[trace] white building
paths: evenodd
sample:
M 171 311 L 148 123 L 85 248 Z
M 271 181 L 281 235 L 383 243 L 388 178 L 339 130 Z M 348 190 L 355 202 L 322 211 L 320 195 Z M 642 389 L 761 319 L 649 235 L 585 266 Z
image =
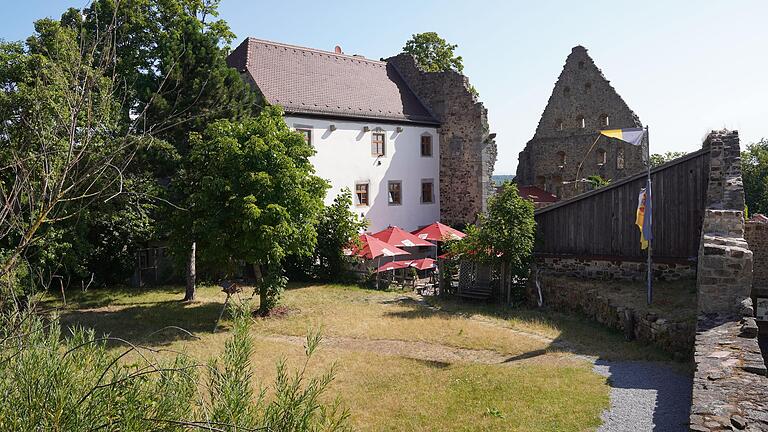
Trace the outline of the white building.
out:
M 440 167 L 439 122 L 412 91 L 394 68 L 386 62 L 249 38 L 230 54 L 229 63 L 240 70 L 246 80 L 256 86 L 268 103 L 284 107 L 286 124 L 303 134 L 318 152 L 312 159 L 317 174 L 330 182 L 331 188 L 325 198 L 329 205 L 342 189 L 347 188 L 353 193 L 353 211 L 367 218 L 370 231 L 378 231 L 392 224 L 410 231 L 440 220 Z

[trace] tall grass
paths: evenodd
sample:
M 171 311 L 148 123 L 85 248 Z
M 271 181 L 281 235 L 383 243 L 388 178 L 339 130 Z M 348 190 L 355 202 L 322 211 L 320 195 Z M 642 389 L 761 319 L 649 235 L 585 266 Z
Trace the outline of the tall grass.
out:
M 257 390 L 250 362 L 254 344 L 249 334 L 250 315 L 236 311 L 233 332 L 222 353 L 204 365 L 195 363 L 179 352 L 170 360 L 158 360 L 160 350 L 135 345 L 118 338 L 96 337 L 94 332 L 76 328 L 63 331 L 57 317 L 39 315 L 31 311 L 3 313 L 0 322 L 0 430 L 73 431 L 182 431 L 196 430 L 219 431 L 348 431 L 348 411 L 341 409 L 338 402 L 325 406 L 320 400 L 334 378 L 333 368 L 319 377 L 308 377 L 305 369 L 320 341 L 320 335 L 309 334 L 304 367 L 290 373 L 284 362 L 278 363 L 273 395 L 269 397 L 264 389 Z M 106 350 L 107 342 L 125 344 L 124 351 Z M 127 358 L 141 359 L 128 363 Z

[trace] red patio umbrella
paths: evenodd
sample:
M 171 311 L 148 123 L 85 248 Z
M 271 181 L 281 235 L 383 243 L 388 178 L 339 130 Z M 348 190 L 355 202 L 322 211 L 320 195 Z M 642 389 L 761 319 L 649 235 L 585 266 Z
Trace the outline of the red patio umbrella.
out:
M 352 247 L 351 253 L 367 259 L 373 259 L 382 256 L 389 256 L 393 257 L 397 255 L 406 255 L 410 253 L 403 250 L 368 234 L 361 234 L 359 238 L 361 244 L 360 247 Z
M 438 222 L 434 222 L 434 223 L 418 230 L 414 231 L 412 234 L 423 240 L 440 241 L 459 239 L 463 238 L 467 235 L 460 231 Z
M 394 261 L 392 262 L 386 263 L 377 268 L 376 272 L 378 273 L 393 270 L 399 269 L 408 268 L 411 261 Z
M 422 258 L 424 259 L 419 259 L 411 262 L 409 267 L 413 267 L 419 270 L 425 270 L 430 269 L 435 267 L 435 260 L 431 258 Z
M 398 247 L 433 246 L 433 244 L 410 233 L 396 226 L 391 226 L 372 235 L 373 237 Z

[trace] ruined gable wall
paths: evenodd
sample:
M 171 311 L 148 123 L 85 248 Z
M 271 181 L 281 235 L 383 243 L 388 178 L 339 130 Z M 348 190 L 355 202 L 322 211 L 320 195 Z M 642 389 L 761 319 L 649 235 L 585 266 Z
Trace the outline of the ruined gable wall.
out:
M 517 174 L 519 183 L 537 185 L 565 199 L 585 191 L 584 185 L 562 185 L 562 182 L 570 182 L 596 174 L 608 179 L 619 179 L 643 170 L 643 148 L 633 146 L 616 139 L 601 137 L 596 146 L 592 146 L 601 129 L 641 127 L 641 122 L 607 80 L 583 47 L 577 45 L 568 57 L 563 70 L 558 79 L 537 127 L 535 135 L 520 154 Z M 599 149 L 606 152 L 604 165 L 598 156 Z M 608 119 L 608 126 L 604 125 L 605 115 Z M 560 155 L 561 151 L 565 156 L 565 164 Z M 623 159 L 623 168 L 618 160 Z M 580 121 L 583 116 L 584 128 Z
M 489 132 L 486 108 L 470 93 L 467 78 L 459 73 L 451 71 L 441 72 L 425 72 L 419 69 L 413 57 L 408 54 L 401 54 L 386 60 L 388 64 L 392 65 L 413 91 L 441 123 L 439 130 L 440 160 L 440 202 L 442 222 L 451 225 L 462 225 L 474 223 L 478 213 L 485 211 L 488 198 L 493 194 L 493 183 L 491 179 L 497 155 L 496 145 Z

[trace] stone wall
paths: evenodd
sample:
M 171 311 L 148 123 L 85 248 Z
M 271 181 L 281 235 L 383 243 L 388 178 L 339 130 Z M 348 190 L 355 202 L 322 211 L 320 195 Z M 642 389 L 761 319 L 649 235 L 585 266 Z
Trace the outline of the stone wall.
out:
M 733 430 L 761 431 L 768 430 L 768 381 L 765 364 L 756 338 L 758 330 L 750 297 L 752 282 L 753 256 L 745 239 L 744 218 L 744 193 L 742 183 L 738 132 L 725 130 L 710 133 L 703 145 L 711 147 L 711 157 L 707 206 L 702 227 L 702 239 L 699 253 L 697 283 L 698 311 L 695 357 L 696 370 L 694 376 L 690 422 L 690 430 L 699 432 Z
M 670 311 L 650 310 L 644 306 L 644 288 L 641 283 L 634 287 L 618 287 L 616 283 L 597 280 L 584 280 L 566 276 L 542 274 L 537 277 L 544 304 L 553 309 L 583 314 L 602 324 L 625 333 L 629 338 L 651 343 L 681 359 L 686 359 L 691 357 L 695 330 L 695 314 L 693 306 L 693 294 L 690 301 L 682 306 L 689 307 L 689 314 L 683 314 L 680 310 Z M 535 280 L 527 285 L 529 299 L 538 299 L 538 292 Z M 627 300 L 632 293 L 636 298 L 632 301 Z M 638 292 L 627 293 L 632 289 Z
M 548 256 L 537 256 L 536 263 L 538 268 L 547 273 L 579 278 L 603 280 L 617 280 L 638 281 L 646 279 L 647 270 L 647 262 L 635 261 L 620 258 L 612 259 L 597 257 L 570 257 Z M 658 259 L 653 261 L 654 280 L 670 281 L 691 278 L 695 278 L 696 272 L 696 266 L 694 262 L 675 261 L 662 261 Z
M 420 69 L 411 55 L 402 54 L 385 60 L 394 67 L 413 91 L 441 124 L 439 131 L 440 139 L 440 179 L 441 221 L 446 224 L 459 226 L 474 223 L 478 214 L 486 210 L 487 200 L 493 194 L 494 186 L 491 178 L 493 171 L 497 153 L 494 134 L 490 134 L 487 118 L 487 110 L 470 91 L 467 77 L 453 71 L 439 72 L 426 72 Z
M 587 184 L 578 180 L 597 174 L 606 179 L 619 179 L 644 170 L 642 147 L 631 145 L 616 139 L 602 137 L 595 143 L 601 129 L 642 127 L 639 119 L 610 84 L 583 47 L 579 46 L 573 48 L 555 85 L 534 136 L 519 155 L 517 182 L 522 185 L 536 185 L 565 199 L 586 191 Z
M 744 236 L 753 254 L 753 274 L 752 293 L 753 301 L 757 297 L 768 297 L 768 223 L 754 218 L 745 222 L 745 231 Z
M 753 256 L 744 237 L 744 194 L 741 176 L 741 167 L 738 131 L 720 131 L 711 133 L 704 142 L 704 147 L 710 147 L 710 169 L 707 193 L 707 204 L 704 216 L 698 261 L 698 298 L 699 310 L 704 313 L 735 314 L 740 310 L 742 301 L 749 298 L 752 284 L 752 264 Z

